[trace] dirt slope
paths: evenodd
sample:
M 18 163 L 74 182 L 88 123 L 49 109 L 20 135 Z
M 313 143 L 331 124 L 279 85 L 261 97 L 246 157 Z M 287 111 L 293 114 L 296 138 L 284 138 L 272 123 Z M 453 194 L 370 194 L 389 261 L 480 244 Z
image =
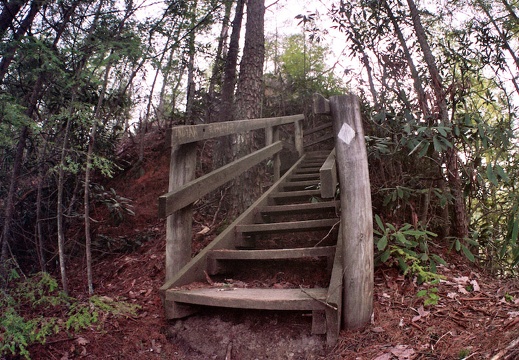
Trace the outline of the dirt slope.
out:
M 325 349 L 323 336 L 310 336 L 311 317 L 295 313 L 269 312 L 247 312 L 235 310 L 208 309 L 195 316 L 171 323 L 165 321 L 158 292 L 164 277 L 165 222 L 157 218 L 157 197 L 166 191 L 170 152 L 163 146 L 163 136 L 158 133 L 148 137 L 145 160 L 140 167 L 126 170 L 105 187 L 112 187 L 122 196 L 132 199 L 136 215 L 117 226 L 106 219 L 106 211 L 96 207 L 96 234 L 122 241 L 134 251 L 124 253 L 98 254 L 94 276 L 97 294 L 126 300 L 141 306 L 138 316 L 125 318 L 107 318 L 103 329 L 93 328 L 74 338 L 53 337 L 45 346 L 32 346 L 31 352 L 34 359 L 270 359 L 373 359 L 382 360 L 399 359 L 519 359 L 519 286 L 518 282 L 493 279 L 462 259 L 447 253 L 451 267 L 440 267 L 440 272 L 447 278 L 438 286 L 439 304 L 423 308 L 423 299 L 416 297 L 419 286 L 393 269 L 378 268 L 375 275 L 375 305 L 372 325 L 359 331 L 344 331 L 335 349 Z M 84 263 L 78 259 L 70 269 L 74 296 L 85 297 Z M 202 211 L 195 216 L 195 232 L 210 224 L 216 227 L 220 220 Z M 129 146 L 121 150 L 122 158 L 132 162 L 136 158 L 136 150 Z M 194 246 L 195 251 L 213 237 L 197 236 Z

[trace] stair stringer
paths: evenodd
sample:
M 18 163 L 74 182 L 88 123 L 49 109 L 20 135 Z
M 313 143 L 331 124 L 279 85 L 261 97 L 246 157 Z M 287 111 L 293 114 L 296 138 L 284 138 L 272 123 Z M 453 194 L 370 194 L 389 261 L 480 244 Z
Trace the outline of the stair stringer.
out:
M 339 227 L 338 236 L 334 260 L 332 270 L 326 301 L 327 306 L 325 310 L 326 314 L 326 327 L 327 345 L 331 347 L 337 343 L 341 327 L 342 309 L 343 287 L 344 270 L 343 263 L 343 248 L 342 223 Z

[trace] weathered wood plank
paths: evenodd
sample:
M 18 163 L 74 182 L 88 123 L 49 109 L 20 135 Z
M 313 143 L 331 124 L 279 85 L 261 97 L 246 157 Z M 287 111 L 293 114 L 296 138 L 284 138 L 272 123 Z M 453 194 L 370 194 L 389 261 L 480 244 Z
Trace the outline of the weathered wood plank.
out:
M 301 167 L 294 172 L 296 174 L 302 174 L 315 173 L 319 173 L 321 166 L 320 164 L 319 166 L 311 167 Z
M 288 182 L 284 183 L 281 187 L 285 191 L 289 189 L 299 189 L 304 188 L 302 189 L 314 188 L 318 186 L 320 182 L 317 180 L 308 180 L 304 181 L 298 181 Z
M 197 179 L 183 185 L 166 194 L 159 197 L 159 216 L 164 217 L 193 203 L 201 197 L 209 193 L 247 170 L 251 167 L 279 152 L 282 148 L 282 142 L 279 141 L 275 143 L 255 152 L 222 167 Z
M 323 198 L 334 198 L 336 193 L 336 188 L 338 183 L 337 178 L 336 161 L 335 148 L 330 154 L 320 169 L 321 196 Z
M 309 129 L 308 128 L 305 132 L 305 136 L 307 136 L 316 132 L 317 132 L 330 128 L 330 132 L 332 131 L 333 123 L 331 122 Z
M 206 124 L 177 126 L 168 131 L 167 142 L 173 146 L 212 138 L 222 136 L 266 128 L 270 126 L 278 126 L 295 122 L 305 119 L 303 114 L 282 117 L 241 120 L 226 122 Z
M 298 191 L 278 192 L 276 193 L 271 195 L 271 198 L 276 201 L 277 200 L 286 200 L 290 199 L 299 198 L 299 199 L 304 198 L 319 197 L 320 195 L 320 190 L 301 190 L 303 191 Z
M 342 223 L 339 229 L 335 255 L 333 262 L 332 272 L 326 300 L 327 304 L 331 305 L 326 308 L 327 344 L 329 347 L 333 347 L 337 342 L 339 336 L 341 325 L 342 309 L 343 287 L 343 250 Z
M 336 138 L 336 151 L 338 172 L 340 177 L 342 234 L 344 241 L 343 255 L 344 275 L 343 322 L 348 329 L 354 329 L 366 326 L 370 322 L 373 306 L 374 269 L 372 209 L 367 154 L 361 117 L 359 100 L 355 95 L 331 96 L 330 103 Z
M 226 249 L 220 250 L 214 250 L 209 253 L 207 259 L 207 271 L 210 275 L 214 275 L 227 272 L 229 261 L 236 260 L 276 260 L 297 259 L 313 257 L 327 257 L 332 263 L 335 251 L 335 246 L 326 246 L 320 247 L 282 249 L 242 250 L 230 250 Z
M 237 232 L 248 233 L 270 233 L 274 232 L 295 231 L 304 231 L 316 229 L 330 228 L 331 227 L 339 222 L 339 219 L 335 218 L 330 219 L 324 219 L 312 220 L 296 221 L 276 223 L 256 224 L 239 225 L 235 228 Z
M 305 144 L 304 145 L 305 148 L 310 147 L 314 145 L 316 145 L 320 143 L 334 138 L 333 132 L 328 134 L 325 134 L 322 136 L 312 141 Z
M 316 93 L 313 96 L 313 108 L 314 114 L 329 114 L 331 113 L 330 108 L 330 101 L 325 98 L 321 95 Z
M 299 156 L 302 156 L 304 152 L 303 139 L 303 122 L 301 121 L 296 121 L 294 124 L 294 139 L 296 151 L 297 151 Z
M 285 259 L 292 259 L 310 257 L 314 257 L 333 256 L 335 253 L 335 246 L 323 246 L 321 247 L 300 248 L 280 249 L 254 250 L 214 250 L 210 252 L 208 256 L 213 259 L 224 260 L 244 260 Z
M 319 180 L 320 178 L 319 174 L 317 173 L 312 173 L 310 174 L 294 174 L 290 176 L 289 181 L 296 180 L 296 181 L 305 180 Z
M 325 301 L 327 290 L 326 288 L 311 288 L 302 290 L 300 289 L 275 289 L 253 288 L 201 288 L 203 289 L 183 290 L 175 290 L 173 289 L 166 291 L 166 300 L 170 301 L 208 306 L 226 307 L 248 309 L 277 310 L 297 310 L 301 311 L 310 310 L 324 310 L 325 306 L 321 301 Z
M 188 263 L 191 258 L 192 220 L 192 206 L 187 206 L 167 218 L 166 233 L 166 260 L 165 269 L 166 279 L 172 278 L 184 265 Z M 195 178 L 196 158 L 196 143 L 192 143 L 173 147 L 171 151 L 169 182 L 169 190 L 174 191 Z
M 295 204 L 275 205 L 266 206 L 259 209 L 262 214 L 288 213 L 297 212 L 309 212 L 328 209 L 338 209 L 340 205 L 340 201 L 328 201 L 322 202 Z

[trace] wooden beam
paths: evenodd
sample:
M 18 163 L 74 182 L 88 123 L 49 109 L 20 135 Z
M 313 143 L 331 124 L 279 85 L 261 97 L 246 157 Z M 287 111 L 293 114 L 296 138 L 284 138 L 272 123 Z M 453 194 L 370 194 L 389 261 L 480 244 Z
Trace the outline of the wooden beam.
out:
M 278 152 L 282 150 L 282 142 L 279 141 L 275 143 L 248 155 L 199 178 L 183 185 L 159 197 L 159 216 L 163 218 L 178 210 L 190 205 L 203 196 L 209 193 L 247 170 L 251 167 L 270 157 Z
M 334 148 L 320 169 L 321 197 L 324 198 L 334 198 L 336 193 L 337 182 L 337 178 L 336 161 L 335 149 Z
M 278 232 L 301 231 L 313 230 L 330 228 L 339 222 L 340 219 L 332 218 L 330 219 L 323 219 L 311 220 L 295 221 L 276 223 L 254 224 L 239 225 L 235 228 L 237 232 L 248 233 L 271 233 Z
M 167 218 L 166 233 L 166 262 L 165 267 L 166 281 L 174 276 L 191 258 L 192 220 L 192 206 L 187 206 Z M 173 147 L 171 152 L 169 182 L 169 190 L 174 191 L 195 178 L 196 160 L 196 143 L 192 143 Z
M 316 132 L 330 128 L 334 127 L 333 126 L 333 123 L 331 122 L 329 123 L 328 123 L 318 126 L 317 127 L 305 130 L 305 131 L 304 135 L 307 136 Z M 330 131 L 332 130 L 331 128 Z
M 304 144 L 304 146 L 305 148 L 318 144 L 327 140 L 333 139 L 334 137 L 333 133 L 328 133 L 330 134 L 325 134 L 322 136 L 308 143 Z
M 330 104 L 329 100 L 328 100 L 321 95 L 317 93 L 313 95 L 313 108 L 314 114 L 330 114 Z
M 329 99 L 336 138 L 336 149 L 337 165 L 340 181 L 341 213 L 341 225 L 343 245 L 344 283 L 343 312 L 342 310 L 343 322 L 348 329 L 356 329 L 369 325 L 373 309 L 374 267 L 372 208 L 368 167 L 368 161 L 359 101 L 355 95 L 334 96 Z
M 283 125 L 296 122 L 304 119 L 304 114 L 272 118 L 268 118 L 241 120 L 217 123 L 194 125 L 177 126 L 169 130 L 170 137 L 166 136 L 167 142 L 173 146 L 227 135 L 246 132 L 248 131 Z

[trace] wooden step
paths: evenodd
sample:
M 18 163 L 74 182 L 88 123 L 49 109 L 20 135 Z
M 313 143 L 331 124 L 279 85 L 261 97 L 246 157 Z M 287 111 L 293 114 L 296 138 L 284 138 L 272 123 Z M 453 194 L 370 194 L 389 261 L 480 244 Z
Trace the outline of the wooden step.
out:
M 294 171 L 294 174 L 304 174 L 315 173 L 319 174 L 321 166 L 322 165 L 315 167 L 309 167 L 299 168 Z
M 280 188 L 284 190 L 302 188 L 304 189 L 310 187 L 314 187 L 318 186 L 320 182 L 317 180 L 306 180 L 304 181 L 298 181 L 286 182 L 280 185 Z
M 335 246 L 323 246 L 321 247 L 300 248 L 282 249 L 254 250 L 213 250 L 209 252 L 207 260 L 207 272 L 211 275 L 215 275 L 221 273 L 225 273 L 229 271 L 229 268 L 225 265 L 229 265 L 228 260 L 282 260 L 306 258 L 324 257 L 328 257 L 329 261 L 329 267 L 331 270 L 332 258 L 335 253 Z
M 314 180 L 320 180 L 320 174 L 318 173 L 312 173 L 308 174 L 292 174 L 288 177 L 287 178 L 287 182 L 297 181 Z
M 338 208 L 340 205 L 340 201 L 331 201 L 319 202 L 311 203 L 311 202 L 299 204 L 272 205 L 263 207 L 259 209 L 260 213 L 266 215 L 271 214 L 275 214 L 298 213 L 305 213 L 317 211 L 322 210 Z
M 165 296 L 166 302 L 175 302 L 187 304 L 248 309 L 273 310 L 298 310 L 302 311 L 313 310 L 325 310 L 326 307 L 325 302 L 328 290 L 324 288 L 296 289 L 275 289 L 253 288 L 212 287 L 187 290 L 167 290 Z
M 322 166 L 322 165 L 326 159 L 324 161 L 318 160 L 307 161 L 302 163 L 297 167 L 299 168 L 307 168 L 318 167 Z
M 333 218 L 331 219 L 324 219 L 312 220 L 296 221 L 273 223 L 258 224 L 236 225 L 236 233 L 258 234 L 263 233 L 292 232 L 299 231 L 309 231 L 330 228 L 339 222 L 339 218 Z
M 311 198 L 320 198 L 322 192 L 318 189 L 313 190 L 290 191 L 284 192 L 278 192 L 271 195 L 269 198 L 277 202 L 288 201 L 294 201 L 307 200 L 309 203 Z

